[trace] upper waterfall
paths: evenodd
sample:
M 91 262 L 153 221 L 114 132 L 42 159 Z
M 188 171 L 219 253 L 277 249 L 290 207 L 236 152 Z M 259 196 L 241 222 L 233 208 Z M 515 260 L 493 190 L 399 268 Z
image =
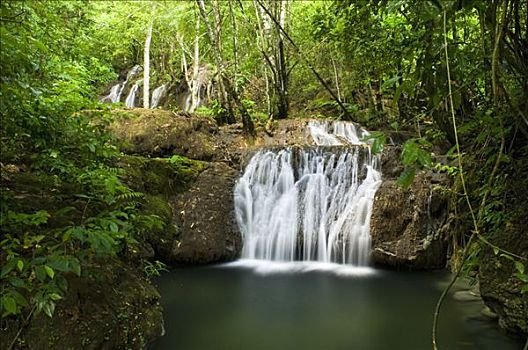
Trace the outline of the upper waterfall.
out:
M 361 139 L 369 133 L 361 128 L 358 132 L 354 124 L 343 122 L 322 122 L 312 121 L 307 126 L 317 147 L 292 147 L 279 150 L 260 150 L 253 156 L 234 190 L 236 219 L 244 239 L 243 258 L 283 261 L 299 260 L 342 263 L 362 266 L 367 265 L 370 247 L 370 219 L 375 193 L 381 183 L 381 174 L 377 168 L 377 157 L 371 155 L 369 146 Z

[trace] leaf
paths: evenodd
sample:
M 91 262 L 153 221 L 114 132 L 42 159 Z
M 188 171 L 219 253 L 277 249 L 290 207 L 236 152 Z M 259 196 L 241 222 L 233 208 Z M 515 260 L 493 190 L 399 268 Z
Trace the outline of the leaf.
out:
M 81 274 L 81 268 L 78 260 L 76 259 L 72 259 L 70 262 L 71 267 L 73 272 L 78 276 L 82 275 Z
M 5 277 L 8 273 L 12 271 L 16 265 L 17 261 L 17 259 L 13 258 L 9 260 L 8 260 L 7 264 L 2 268 L 0 275 L 0 277 Z
M 62 299 L 62 296 L 57 293 L 53 293 L 49 295 L 50 299 L 57 301 L 58 300 Z
M 20 272 L 22 271 L 24 267 L 24 263 L 22 259 L 19 259 L 17 263 L 17 267 Z
M 406 168 L 400 175 L 398 179 L 398 183 L 403 187 L 405 188 L 409 187 L 412 183 L 414 179 L 416 171 L 415 168 Z
M 110 231 L 115 233 L 119 231 L 118 225 L 114 222 L 113 221 L 109 223 L 109 225 Z
M 63 272 L 69 272 L 70 270 L 69 262 L 65 257 L 59 256 L 60 257 L 55 256 L 55 257 L 50 258 L 47 263 L 47 265 L 55 270 L 57 270 Z
M 21 288 L 25 286 L 25 281 L 17 277 L 10 277 L 9 280 L 10 284 L 14 286 L 14 287 Z
M 44 265 L 44 268 L 48 276 L 52 279 L 54 278 L 55 272 L 54 272 L 53 268 L 50 267 L 46 265 Z
M 16 302 L 14 298 L 10 296 L 6 296 L 2 297 L 2 305 L 6 312 L 5 311 L 4 315 L 15 314 L 17 313 L 17 306 Z
M 38 280 L 42 282 L 46 279 L 46 272 L 43 266 L 37 266 L 35 269 L 35 274 Z
M 51 301 L 45 303 L 42 308 L 44 312 L 47 316 L 51 318 L 53 315 L 55 308 L 55 303 Z
M 524 274 L 525 268 L 524 264 L 523 263 L 519 261 L 515 261 L 515 267 L 517 271 L 521 274 Z

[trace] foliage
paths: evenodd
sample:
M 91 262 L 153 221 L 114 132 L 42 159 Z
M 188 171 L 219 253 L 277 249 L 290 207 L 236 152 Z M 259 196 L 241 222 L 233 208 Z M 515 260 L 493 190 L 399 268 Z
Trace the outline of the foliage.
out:
M 467 174 L 469 204 L 476 209 L 483 240 L 476 241 L 467 265 L 476 270 L 486 246 L 510 227 L 523 227 L 525 222 L 528 162 L 527 20 L 528 4 L 524 1 L 446 1 L 394 0 L 285 2 L 285 30 L 299 49 L 297 53 L 255 2 L 225 1 L 208 2 L 210 23 L 221 23 L 214 31 L 221 46 L 207 40 L 205 24 L 195 25 L 200 16 L 195 2 L 135 1 L 77 2 L 63 1 L 0 2 L 1 67 L 0 94 L 0 148 L 0 167 L 13 165 L 25 172 L 52 179 L 45 195 L 64 205 L 59 208 L 17 206 L 16 192 L 6 180 L 0 203 L 1 225 L 2 298 L 0 311 L 5 318 L 34 309 L 52 315 L 55 303 L 65 295 L 67 274 L 80 275 L 91 260 L 122 253 L 139 239 L 144 231 L 159 224 L 158 217 L 140 215 L 136 207 L 143 194 L 130 190 L 121 180 L 123 173 L 112 165 L 119 153 L 106 129 L 112 117 L 95 101 L 107 84 L 133 65 L 141 63 L 144 35 L 152 19 L 154 25 L 152 47 L 153 81 L 180 85 L 188 76 L 193 60 L 195 38 L 200 50 L 199 65 L 212 66 L 211 72 L 223 72 L 222 78 L 239 96 L 239 104 L 262 126 L 277 107 L 276 86 L 280 86 L 293 113 L 336 118 L 337 105 L 311 74 L 312 67 L 337 94 L 350 113 L 368 128 L 392 129 L 406 139 L 400 159 L 406 168 L 399 178 L 402 185 L 410 185 L 417 170 L 433 166 L 432 153 L 453 155 L 455 140 L 458 135 L 462 165 L 442 164 L 435 167 L 457 178 Z M 457 239 L 464 243 L 472 229 L 467 201 L 457 200 L 457 223 L 464 234 Z M 196 112 L 221 121 L 228 112 L 217 97 Z M 525 283 L 525 260 L 502 252 L 515 260 L 512 274 Z M 372 152 L 380 152 L 387 139 L 382 133 L 371 133 Z M 266 60 L 276 56 L 279 43 L 284 46 L 284 68 Z M 185 159 L 174 157 L 167 160 L 173 165 L 191 168 Z M 450 113 L 450 97 L 459 131 L 456 135 Z M 259 1 L 277 14 L 278 2 Z M 447 26 L 444 46 L 443 17 L 445 12 Z M 451 72 L 450 83 L 447 76 L 447 62 Z M 152 265 L 152 274 L 161 267 Z M 454 88 L 449 96 L 448 82 Z M 211 79 L 219 84 L 218 74 Z M 279 82 L 277 71 L 284 73 Z
M 154 277 L 156 277 L 160 276 L 161 272 L 165 271 L 169 271 L 167 269 L 167 265 L 157 260 L 153 262 L 148 261 L 144 261 L 144 265 L 143 269 L 148 278 Z
M 99 87 L 115 77 L 112 67 L 106 64 L 104 57 L 93 55 L 98 50 L 92 39 L 95 30 L 92 19 L 94 4 L 65 1 L 21 2 L 4 0 L 0 5 L 1 40 L 2 48 L 0 52 L 2 77 L 0 81 L 1 115 L 0 145 L 2 149 L 0 166 L 9 165 L 35 176 L 36 181 L 51 176 L 53 182 L 37 184 L 48 203 L 52 203 L 53 207 L 34 211 L 39 205 L 26 198 L 25 189 L 16 188 L 17 174 L 2 179 L 0 205 L 0 259 L 2 267 L 0 278 L 2 293 L 0 301 L 0 313 L 2 317 L 43 312 L 50 317 L 54 314 L 56 302 L 63 298 L 67 290 L 69 275 L 82 275 L 85 266 L 98 259 L 119 254 L 135 243 L 142 230 L 155 223 L 151 217 L 140 215 L 136 207 L 141 194 L 131 190 L 120 181 L 121 171 L 111 165 L 118 152 L 105 128 L 112 119 L 95 101 Z

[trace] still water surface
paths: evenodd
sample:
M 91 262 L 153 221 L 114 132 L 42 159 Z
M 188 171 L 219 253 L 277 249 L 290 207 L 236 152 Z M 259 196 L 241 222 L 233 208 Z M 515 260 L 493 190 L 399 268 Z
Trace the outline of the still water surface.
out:
M 152 345 L 154 350 L 302 350 L 424 350 L 432 348 L 430 339 L 433 309 L 438 297 L 450 276 L 445 272 L 400 272 L 368 269 L 349 269 L 326 264 L 291 263 L 287 265 L 240 261 L 232 264 L 179 269 L 166 274 L 159 279 L 165 321 L 166 335 Z M 508 338 L 491 322 L 480 316 L 481 304 L 477 302 L 461 302 L 450 297 L 443 306 L 439 328 L 439 344 L 441 349 L 488 350 L 517 350 L 522 348 L 521 342 Z

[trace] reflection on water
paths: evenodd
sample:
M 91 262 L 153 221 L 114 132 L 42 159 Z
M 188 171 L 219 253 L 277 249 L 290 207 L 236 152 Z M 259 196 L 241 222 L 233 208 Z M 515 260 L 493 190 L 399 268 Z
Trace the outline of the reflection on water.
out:
M 214 349 L 237 350 L 375 350 L 419 350 L 432 348 L 430 337 L 433 309 L 441 290 L 440 286 L 450 278 L 445 272 L 410 273 L 346 267 L 330 264 L 290 263 L 286 265 L 241 261 L 230 264 L 195 268 L 178 269 L 161 277 L 159 283 L 164 311 L 166 334 L 151 347 L 156 350 L 169 349 L 202 350 Z M 462 302 L 449 298 L 442 308 L 439 329 L 439 344 L 441 349 L 494 350 L 515 350 L 521 348 L 521 344 L 507 337 L 492 323 L 480 316 L 481 304 L 474 302 Z

